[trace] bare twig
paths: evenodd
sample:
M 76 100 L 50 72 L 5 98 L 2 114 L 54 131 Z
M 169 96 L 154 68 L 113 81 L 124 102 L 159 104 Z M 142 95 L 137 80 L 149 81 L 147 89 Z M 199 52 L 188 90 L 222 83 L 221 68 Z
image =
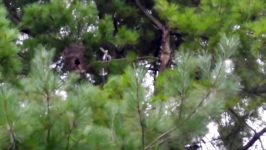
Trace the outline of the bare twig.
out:
M 259 138 L 260 140 L 260 138 L 266 131 L 266 127 L 264 128 L 260 131 L 256 133 L 255 134 L 247 143 L 247 144 L 237 150 L 248 150 Z
M 260 144 L 262 149 L 265 150 L 263 143 L 261 139 L 262 138 L 259 138 Z

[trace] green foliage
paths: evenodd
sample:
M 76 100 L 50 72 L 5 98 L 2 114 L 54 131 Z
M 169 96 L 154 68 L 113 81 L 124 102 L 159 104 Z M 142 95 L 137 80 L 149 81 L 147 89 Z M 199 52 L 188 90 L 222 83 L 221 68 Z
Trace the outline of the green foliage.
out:
M 175 60 L 177 64 L 176 68 L 168 71 L 163 75 L 158 78 L 157 85 L 157 91 L 155 99 L 157 102 L 161 100 L 166 112 L 170 113 L 170 116 L 175 116 L 175 122 L 178 132 L 173 136 L 178 139 L 180 143 L 175 143 L 178 145 L 188 144 L 187 141 L 191 141 L 194 137 L 203 134 L 205 130 L 206 124 L 210 118 L 217 117 L 220 113 L 224 111 L 224 107 L 228 100 L 229 100 L 237 94 L 240 89 L 237 78 L 232 73 L 226 73 L 228 68 L 225 67 L 225 60 L 231 58 L 236 51 L 239 45 L 239 39 L 235 36 L 228 38 L 224 35 L 221 40 L 217 49 L 217 54 L 215 64 L 212 64 L 211 56 L 205 53 L 201 55 L 192 55 L 185 53 L 178 53 Z M 194 74 L 196 69 L 198 74 Z M 184 134 L 188 136 L 183 137 Z
M 54 31 L 58 31 L 62 24 L 62 26 L 66 25 L 70 22 L 71 10 L 66 7 L 66 3 L 62 3 L 65 4 L 65 5 L 62 5 L 61 1 L 53 1 L 53 3 L 52 4 L 48 4 L 41 6 L 38 4 L 29 5 L 25 10 L 25 16 L 23 19 L 23 26 L 27 26 L 32 32 L 37 33 L 44 33 L 50 30 Z M 40 20 L 36 23 L 35 21 L 36 19 Z
M 266 23 L 266 19 L 263 19 L 256 21 L 249 24 L 246 26 L 249 28 L 253 31 L 255 36 L 264 36 L 265 32 L 266 34 L 266 29 L 265 27 Z
M 19 49 L 16 45 L 15 42 L 18 36 L 18 31 L 14 28 L 10 28 L 10 24 L 9 20 L 6 19 L 6 14 L 7 16 L 5 9 L 2 7 L 0 7 L 0 53 L 0 81 L 2 81 L 2 80 L 10 77 L 10 76 L 14 77 L 14 73 L 18 72 L 20 69 L 20 61 L 17 56 L 18 51 L 19 53 Z
M 21 83 L 22 87 L 18 88 L 13 87 L 6 83 L 1 84 L 1 108 L 0 115 L 1 137 L 2 141 L 9 141 L 0 148 L 15 147 L 23 147 L 23 149 L 74 149 L 116 149 L 140 149 L 142 136 L 144 134 L 144 140 L 147 145 L 153 141 L 155 137 L 168 131 L 169 129 L 174 128 L 169 134 L 169 139 L 185 139 L 175 143 L 175 145 L 181 148 L 183 144 L 186 144 L 196 136 L 202 135 L 206 132 L 205 127 L 210 117 L 215 117 L 221 113 L 224 109 L 225 102 L 235 95 L 239 89 L 238 85 L 238 81 L 233 78 L 233 74 L 225 74 L 226 69 L 223 64 L 224 60 L 229 58 L 236 50 L 238 44 L 238 38 L 234 37 L 230 38 L 223 36 L 217 50 L 217 58 L 222 58 L 217 60 L 213 68 L 212 68 L 210 55 L 205 54 L 200 56 L 180 53 L 176 56 L 176 60 L 178 67 L 166 72 L 159 77 L 157 82 L 156 95 L 159 99 L 153 102 L 146 96 L 148 91 L 142 85 L 144 81 L 146 73 L 145 69 L 138 67 L 134 69 L 128 68 L 123 75 L 110 78 L 107 84 L 101 88 L 85 83 L 77 84 L 75 76 L 69 76 L 66 81 L 62 81 L 50 68 L 52 61 L 52 53 L 39 46 L 35 57 L 32 62 L 30 75 L 21 79 Z M 195 80 L 195 70 L 197 67 L 202 74 L 202 80 Z M 151 103 L 155 108 L 151 110 L 146 109 Z M 152 145 L 152 147 L 161 147 L 158 145 Z M 164 97 L 163 101 L 159 98 Z
M 102 41 L 111 41 L 112 39 L 112 34 L 114 30 L 114 28 L 111 17 L 109 16 L 107 16 L 103 19 L 102 19 L 99 25 L 99 36 L 101 36 Z
M 138 41 L 139 36 L 137 32 L 133 30 L 129 30 L 124 27 L 122 27 L 118 32 L 116 36 L 115 43 L 119 46 L 123 46 L 127 44 L 131 44 L 133 45 L 137 43 Z
M 186 5 L 182 3 L 169 2 L 165 0 L 157 0 L 156 3 L 155 8 L 159 13 L 161 18 L 166 21 L 169 26 L 180 31 L 188 34 L 193 37 L 193 39 L 189 38 L 183 43 L 184 46 L 189 48 L 200 47 L 197 43 L 196 47 L 194 42 L 198 43 L 197 38 L 195 37 L 206 37 L 204 38 L 212 37 L 209 42 L 208 49 L 212 50 L 219 40 L 217 40 L 218 35 L 223 32 L 227 32 L 231 33 L 234 32 L 234 26 L 238 25 L 240 27 L 246 27 L 250 29 L 254 32 L 256 36 L 260 35 L 264 33 L 264 28 L 263 23 L 264 17 L 263 17 L 265 2 L 261 0 L 252 1 L 244 0 L 238 0 L 234 1 L 226 0 L 225 1 L 217 0 L 212 1 L 206 0 L 201 1 L 198 7 L 186 7 Z
M 45 4 L 41 5 L 36 3 L 25 8 L 25 14 L 21 26 L 25 26 L 31 30 L 31 32 L 41 34 L 39 33 L 57 32 L 63 27 L 69 27 L 73 36 L 80 36 L 79 34 L 80 30 L 85 30 L 87 29 L 89 25 L 94 24 L 97 19 L 96 15 L 97 13 L 96 7 L 93 2 L 83 3 L 78 1 L 74 1 L 72 5 L 68 4 L 68 1 L 64 1 L 56 0 L 51 2 L 53 3 Z M 40 21 L 36 22 L 36 20 L 37 19 Z
M 218 125 L 220 134 L 218 142 L 214 142 L 218 148 L 220 142 L 228 149 L 241 149 L 243 140 L 251 138 L 253 130 L 248 127 L 246 121 L 260 120 L 260 111 L 265 104 L 265 60 L 266 56 L 265 27 L 265 10 L 266 2 L 262 0 L 149 0 L 142 1 L 116 0 L 35 0 L 26 1 L 6 0 L 0 2 L 0 149 L 16 150 L 41 149 L 90 149 L 109 150 L 125 149 L 129 150 L 144 149 L 184 149 L 185 146 L 202 143 L 200 139 L 207 133 L 207 126 L 210 122 L 214 122 Z M 87 60 L 88 73 L 76 74 L 60 68 L 62 64 L 62 52 L 68 45 L 79 42 L 85 46 L 85 56 Z M 162 57 L 165 53 L 164 46 L 169 46 L 173 64 L 163 72 L 158 71 Z M 103 62 L 103 53 L 99 48 L 105 48 L 112 59 L 107 62 Z M 169 27 L 170 40 L 168 45 L 164 34 Z M 107 72 L 106 76 L 99 74 L 103 69 Z M 75 62 L 77 68 L 80 62 Z

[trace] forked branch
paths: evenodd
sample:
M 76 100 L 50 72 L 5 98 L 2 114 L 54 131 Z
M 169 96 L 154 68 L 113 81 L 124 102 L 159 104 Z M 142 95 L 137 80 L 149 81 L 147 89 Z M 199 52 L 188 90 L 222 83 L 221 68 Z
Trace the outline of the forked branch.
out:
M 140 9 L 146 16 L 148 18 L 156 25 L 156 27 L 160 29 L 161 30 L 163 30 L 164 26 L 161 22 L 149 13 L 142 5 L 139 0 L 135 0 L 135 2 Z
M 161 30 L 162 34 L 161 48 L 160 55 L 160 61 L 159 72 L 163 72 L 166 68 L 170 67 L 171 62 L 172 52 L 170 45 L 170 34 L 171 30 L 168 26 L 163 24 L 156 18 L 150 13 L 147 10 L 140 2 L 139 0 L 135 0 L 135 2 L 139 8 L 145 15 L 145 16 L 153 22 L 153 24 L 155 24 L 157 28 Z
M 254 136 L 248 141 L 246 145 L 245 145 L 241 148 L 238 149 L 241 150 L 247 150 L 259 139 L 260 139 L 261 136 L 265 133 L 266 133 L 266 127 L 264 128 L 260 131 L 254 134 Z

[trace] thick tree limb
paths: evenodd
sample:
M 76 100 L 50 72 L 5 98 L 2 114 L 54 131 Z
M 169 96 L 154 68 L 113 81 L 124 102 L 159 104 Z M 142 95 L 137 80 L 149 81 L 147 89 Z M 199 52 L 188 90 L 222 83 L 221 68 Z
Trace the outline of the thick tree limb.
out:
M 255 134 L 249 141 L 247 144 L 240 148 L 238 149 L 241 150 L 247 150 L 259 139 L 260 139 L 261 136 L 265 133 L 266 133 L 266 127 L 264 128 L 260 131 L 256 133 Z
M 163 72 L 166 68 L 170 67 L 171 63 L 172 51 L 170 45 L 170 28 L 168 27 L 163 27 L 162 34 L 162 44 L 161 42 L 162 47 L 160 57 L 160 61 L 161 63 L 159 68 L 159 72 Z
M 145 15 L 145 16 L 153 22 L 156 26 L 156 27 L 162 31 L 162 39 L 161 44 L 162 48 L 160 52 L 160 61 L 159 72 L 163 72 L 166 68 L 170 67 L 171 62 L 172 52 L 170 45 L 170 34 L 171 30 L 168 26 L 163 24 L 151 14 L 143 7 L 139 0 L 135 0 L 135 2 L 140 9 Z

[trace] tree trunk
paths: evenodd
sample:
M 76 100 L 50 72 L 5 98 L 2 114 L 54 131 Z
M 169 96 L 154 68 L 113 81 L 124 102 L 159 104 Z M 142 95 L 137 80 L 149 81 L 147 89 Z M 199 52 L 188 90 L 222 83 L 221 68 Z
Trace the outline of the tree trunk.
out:
M 163 72 L 166 68 L 170 67 L 171 63 L 171 58 L 172 52 L 170 46 L 170 28 L 166 26 L 162 29 L 162 40 L 161 47 L 162 45 L 160 56 L 160 63 L 159 72 Z

